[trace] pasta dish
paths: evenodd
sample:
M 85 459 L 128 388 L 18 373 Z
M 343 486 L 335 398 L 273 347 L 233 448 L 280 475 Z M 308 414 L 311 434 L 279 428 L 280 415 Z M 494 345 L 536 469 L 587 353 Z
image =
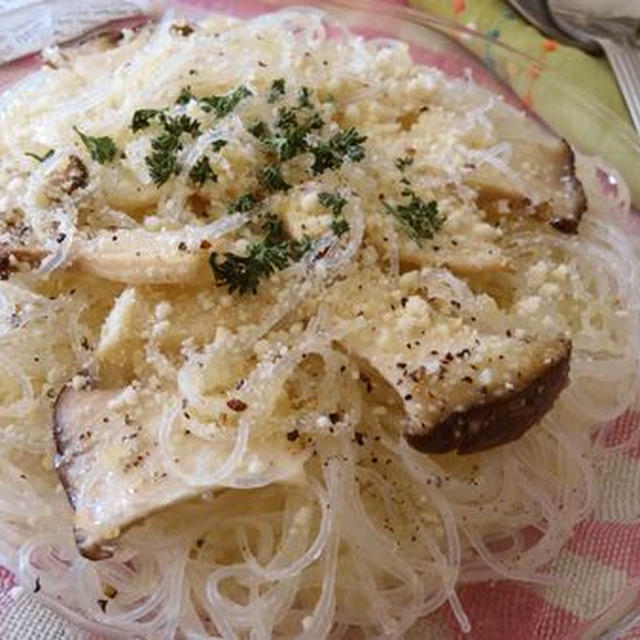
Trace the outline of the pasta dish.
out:
M 22 578 L 68 608 L 134 638 L 337 638 L 358 628 L 364 638 L 401 638 L 420 618 L 449 605 L 464 630 L 471 625 L 455 592 L 459 583 L 499 577 L 547 584 L 546 566 L 593 507 L 596 496 L 593 426 L 616 417 L 635 401 L 638 378 L 639 265 L 634 239 L 625 234 L 589 160 L 538 122 L 474 83 L 413 62 L 404 42 L 360 38 L 318 10 L 286 10 L 243 21 L 215 15 L 196 25 L 168 17 L 160 24 L 48 53 L 44 67 L 0 96 L 0 550 Z

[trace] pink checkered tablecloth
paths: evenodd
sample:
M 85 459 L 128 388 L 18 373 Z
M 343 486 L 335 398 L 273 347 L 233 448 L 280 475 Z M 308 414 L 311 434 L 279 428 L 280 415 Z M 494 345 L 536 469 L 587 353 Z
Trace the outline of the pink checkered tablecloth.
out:
M 445 607 L 409 635 L 411 640 L 581 640 L 600 638 L 604 640 L 640 640 L 640 414 L 631 410 L 608 428 L 604 437 L 598 439 L 602 450 L 600 474 L 602 480 L 599 506 L 589 520 L 577 527 L 570 541 L 553 563 L 552 573 L 571 578 L 572 588 L 550 587 L 544 590 L 504 581 L 462 586 L 459 590 L 460 600 L 473 626 L 469 634 L 462 634 L 449 607 Z M 0 566 L 0 640 L 99 640 L 46 607 L 39 595 L 16 584 L 15 577 L 6 569 Z M 454 12 L 460 13 L 467 5 L 482 0 L 451 0 Z M 407 0 L 386 0 L 394 4 L 408 4 Z M 614 633 L 607 631 L 615 626 L 619 630 Z M 421 0 L 421 6 L 429 5 L 427 0 Z

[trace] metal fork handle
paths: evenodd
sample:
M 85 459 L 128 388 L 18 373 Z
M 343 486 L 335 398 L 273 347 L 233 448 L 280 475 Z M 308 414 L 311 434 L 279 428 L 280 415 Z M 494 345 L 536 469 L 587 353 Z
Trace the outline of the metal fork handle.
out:
M 636 130 L 640 133 L 640 51 L 629 42 L 625 40 L 618 42 L 608 38 L 596 38 L 606 53 L 616 76 Z

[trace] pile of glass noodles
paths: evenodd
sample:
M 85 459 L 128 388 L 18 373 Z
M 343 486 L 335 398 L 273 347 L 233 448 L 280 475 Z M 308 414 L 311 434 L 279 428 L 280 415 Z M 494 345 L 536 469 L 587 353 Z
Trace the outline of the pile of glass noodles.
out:
M 459 169 L 470 159 L 502 168 L 509 157 L 508 143 L 478 151 L 494 97 L 472 84 L 414 64 L 404 43 L 360 39 L 320 12 L 295 10 L 239 21 L 216 16 L 195 26 L 167 18 L 158 25 L 79 52 L 52 52 L 48 65 L 0 96 L 0 203 L 2 247 L 18 240 L 33 253 L 3 258 L 0 305 L 0 554 L 27 587 L 39 584 L 41 592 L 93 630 L 119 630 L 127 637 L 318 638 L 339 637 L 358 626 L 365 637 L 400 637 L 424 616 L 450 605 L 463 629 L 471 625 L 455 593 L 459 583 L 501 577 L 547 585 L 555 579 L 545 568 L 594 506 L 598 494 L 597 461 L 602 454 L 593 426 L 612 420 L 635 403 L 638 384 L 640 269 L 634 238 L 622 229 L 630 206 L 621 183 L 615 199 L 603 193 L 594 164 L 580 159 L 577 169 L 589 202 L 577 235 L 564 235 L 546 225 L 524 226 L 506 238 L 481 220 L 465 231 L 456 203 L 473 201 Z M 548 416 L 515 443 L 468 456 L 423 454 L 411 448 L 401 434 L 402 408 L 387 386 L 372 388 L 366 365 L 341 345 L 368 321 L 345 311 L 374 299 L 402 306 L 422 288 L 436 297 L 443 291 L 488 330 L 508 320 L 526 332 L 560 332 L 573 342 L 570 383 Z M 120 404 L 148 402 L 159 408 L 155 447 L 165 475 L 191 492 L 188 499 L 140 519 L 116 540 L 111 557 L 93 563 L 80 556 L 73 537 L 74 516 L 53 464 L 52 411 L 64 386 L 121 389 Z M 444 264 L 406 268 L 402 251 L 424 247 L 421 237 L 476 233 L 505 251 L 518 269 L 486 279 L 450 273 Z M 423 116 L 420 108 L 450 92 L 466 115 L 453 126 L 445 114 L 407 158 L 398 140 Z M 273 136 L 273 113 L 289 100 L 300 115 L 312 103 L 324 125 L 309 121 L 300 155 Z M 133 239 L 133 252 L 166 246 L 140 272 L 116 256 L 107 268 L 91 261 L 114 236 Z M 130 301 L 130 331 L 117 358 L 100 360 L 116 301 Z M 260 147 L 267 143 L 292 160 L 284 174 L 259 168 Z M 209 468 L 175 453 L 195 437 L 217 463 Z M 259 188 L 268 193 L 269 213 L 258 228 L 251 212 Z M 203 271 L 189 263 L 181 283 L 182 256 L 209 249 Z M 272 214 L 302 233 L 286 246 Z M 429 212 L 432 228 L 415 227 L 414 211 Z M 240 378 L 241 400 L 229 405 L 228 394 Z M 72 174 L 57 173 L 71 155 L 77 157 Z M 306 162 L 315 162 L 303 184 L 297 177 Z M 384 235 L 384 249 L 370 241 L 374 234 Z M 88 471 L 100 485 L 100 465 Z M 233 258 L 248 251 L 254 263 Z M 224 427 L 221 411 L 236 422 Z M 174 136 L 167 122 L 184 127 Z

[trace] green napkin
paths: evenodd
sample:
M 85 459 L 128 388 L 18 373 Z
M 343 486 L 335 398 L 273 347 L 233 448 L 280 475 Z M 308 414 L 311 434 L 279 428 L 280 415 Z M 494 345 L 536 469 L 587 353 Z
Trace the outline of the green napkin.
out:
M 576 48 L 560 44 L 547 38 L 527 23 L 503 0 L 410 0 L 410 4 L 472 28 L 486 36 L 490 42 L 467 41 L 462 43 L 473 52 L 516 92 L 518 96 L 560 134 L 568 139 L 585 153 L 598 155 L 622 173 L 631 189 L 636 206 L 640 207 L 640 140 L 632 129 L 629 116 L 615 78 L 605 58 L 591 56 Z M 608 108 L 617 117 L 609 119 L 600 117 L 586 105 L 584 109 L 567 108 L 561 94 L 579 86 L 582 92 Z M 529 65 L 517 64 L 503 59 L 491 42 L 500 42 L 523 52 L 535 61 Z M 550 70 L 551 74 L 539 72 Z

